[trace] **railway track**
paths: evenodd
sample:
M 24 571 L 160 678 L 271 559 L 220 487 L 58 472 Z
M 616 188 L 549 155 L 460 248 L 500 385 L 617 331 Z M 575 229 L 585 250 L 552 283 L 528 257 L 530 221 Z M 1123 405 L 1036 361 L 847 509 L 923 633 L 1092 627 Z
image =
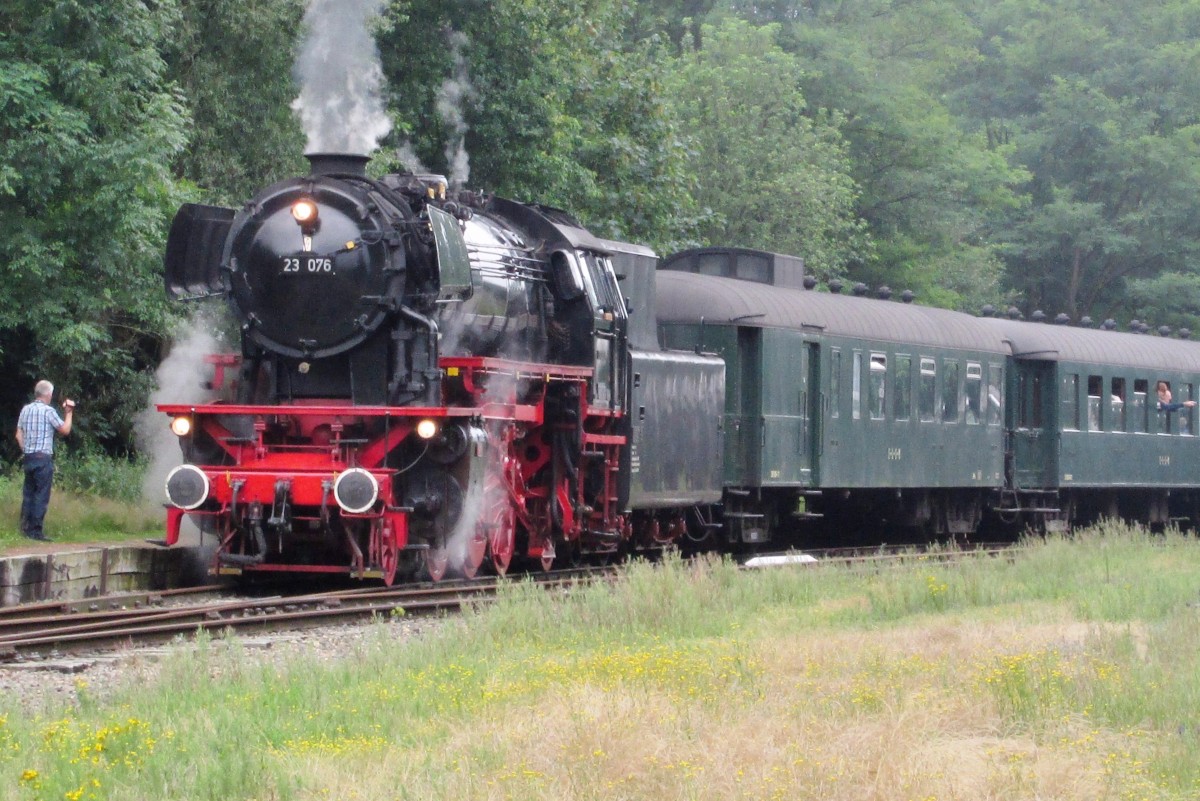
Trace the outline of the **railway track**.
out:
M 216 585 L 167 592 L 143 593 L 71 602 L 47 602 L 0 609 L 0 663 L 160 643 L 204 631 L 262 632 L 295 629 L 395 615 L 426 615 L 458 611 L 465 603 L 485 603 L 492 599 L 505 579 L 480 579 L 443 584 L 392 588 L 362 587 L 309 594 L 230 599 L 226 588 Z M 913 546 L 822 549 L 799 554 L 760 554 L 743 566 L 747 569 L 808 563 L 841 563 L 868 570 L 911 563 L 916 560 L 943 562 L 982 556 L 1013 556 L 1013 546 L 989 543 L 963 548 L 923 551 Z M 614 568 L 583 568 L 532 577 L 539 587 L 554 589 L 614 576 Z
M 99 652 L 121 647 L 159 643 L 205 631 L 270 631 L 295 629 L 397 614 L 417 615 L 456 611 L 467 603 L 485 603 L 494 597 L 503 579 L 490 579 L 444 585 L 398 588 L 360 588 L 299 595 L 228 599 L 224 596 L 196 602 L 167 604 L 162 594 L 84 602 L 80 604 L 37 604 L 0 610 L 0 663 L 72 653 Z M 535 579 L 538 585 L 547 589 L 560 588 L 612 574 L 611 570 L 581 570 Z

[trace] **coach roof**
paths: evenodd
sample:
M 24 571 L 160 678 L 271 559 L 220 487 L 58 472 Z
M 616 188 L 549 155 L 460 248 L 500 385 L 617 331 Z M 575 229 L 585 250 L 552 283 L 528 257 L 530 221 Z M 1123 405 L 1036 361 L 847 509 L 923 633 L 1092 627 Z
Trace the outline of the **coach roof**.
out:
M 682 272 L 658 270 L 657 274 L 657 316 L 659 323 L 697 323 L 703 318 L 708 324 L 804 330 L 889 342 L 1005 353 L 1009 350 L 1002 333 L 991 327 L 980 325 L 981 320 L 959 312 L 897 302 L 777 287 L 748 281 Z
M 1012 352 L 1017 358 L 1075 362 L 1102 365 L 1134 366 L 1166 371 L 1200 372 L 1200 342 L 1174 339 L 1145 334 L 1137 334 L 990 318 L 978 321 L 996 332 L 1011 344 Z

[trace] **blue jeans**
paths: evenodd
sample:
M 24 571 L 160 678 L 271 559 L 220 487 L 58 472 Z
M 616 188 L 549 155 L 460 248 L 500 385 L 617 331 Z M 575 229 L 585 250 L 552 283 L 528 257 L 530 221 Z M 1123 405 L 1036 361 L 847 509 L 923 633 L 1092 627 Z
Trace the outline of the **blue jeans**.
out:
M 49 454 L 26 454 L 23 459 L 24 477 L 21 516 L 21 530 L 25 536 L 36 539 L 44 539 L 43 521 L 48 508 L 54 471 L 53 460 Z

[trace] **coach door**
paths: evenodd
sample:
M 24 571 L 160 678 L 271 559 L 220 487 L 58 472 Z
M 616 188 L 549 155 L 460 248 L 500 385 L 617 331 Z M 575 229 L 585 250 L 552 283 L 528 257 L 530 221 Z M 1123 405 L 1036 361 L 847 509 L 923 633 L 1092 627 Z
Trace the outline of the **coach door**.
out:
M 762 330 L 757 328 L 739 327 L 735 329 L 737 338 L 734 359 L 726 350 L 726 397 L 727 405 L 725 419 L 725 483 L 735 486 L 757 486 L 760 482 L 760 470 L 764 428 L 762 409 Z
M 1016 362 L 1015 376 L 1011 378 L 1013 395 L 1009 408 L 1011 419 L 1013 464 L 1016 486 L 1029 488 L 1054 486 L 1057 473 L 1058 430 L 1056 418 L 1056 403 L 1055 362 L 1021 360 Z
M 812 482 L 812 416 L 811 412 L 813 379 L 812 372 L 815 345 L 803 342 L 795 332 L 769 331 L 765 339 L 762 378 L 763 391 L 762 440 L 762 484 L 779 486 L 809 486 Z

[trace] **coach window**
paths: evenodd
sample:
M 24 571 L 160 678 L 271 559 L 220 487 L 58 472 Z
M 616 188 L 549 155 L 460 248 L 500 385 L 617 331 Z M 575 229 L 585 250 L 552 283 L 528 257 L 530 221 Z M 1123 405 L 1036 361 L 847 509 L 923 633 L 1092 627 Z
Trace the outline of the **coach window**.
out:
M 862 351 L 854 351 L 852 367 L 852 394 L 851 403 L 852 419 L 860 419 L 861 415 L 862 369 Z
M 870 419 L 879 420 L 884 419 L 886 406 L 885 401 L 887 365 L 886 355 L 875 353 L 870 354 L 868 398 Z
M 893 386 L 894 398 L 894 419 L 901 421 L 906 421 L 910 419 L 911 411 L 911 401 L 912 383 L 911 356 L 901 355 L 895 358 L 895 378 Z
M 696 264 L 696 272 L 703 275 L 720 276 L 729 276 L 729 254 L 724 252 L 718 253 L 703 253 L 699 255 Z
M 830 415 L 832 419 L 837 419 L 840 414 L 840 406 L 841 402 L 840 395 L 841 351 L 834 347 L 831 352 L 830 394 L 831 398 Z
M 1103 380 L 1101 376 L 1089 375 L 1087 381 L 1087 418 L 1089 431 L 1101 431 L 1101 402 L 1103 387 Z
M 1134 431 L 1138 433 L 1145 433 L 1149 432 L 1147 396 L 1149 383 L 1148 379 L 1134 379 L 1134 390 L 1130 406 L 1131 419 Z
M 987 392 L 987 425 L 998 426 L 1002 423 L 1003 367 L 999 364 L 991 363 L 989 367 L 989 374 Z
M 1039 372 L 1028 370 L 1018 370 L 1017 377 L 1018 382 L 1017 395 L 1017 427 L 1021 429 L 1041 429 L 1044 425 L 1042 412 L 1043 396 L 1042 378 Z
M 943 366 L 942 422 L 955 423 L 959 421 L 959 365 L 957 361 L 945 360 Z
M 1185 407 L 1176 413 L 1178 421 L 1179 431 L 1180 434 L 1189 436 L 1194 434 L 1195 429 L 1194 424 L 1195 407 Z M 1178 402 L 1182 402 L 1195 399 L 1193 392 L 1194 388 L 1193 384 L 1188 383 L 1179 385 L 1179 392 L 1178 396 L 1172 399 Z
M 936 361 L 931 358 L 920 358 L 920 378 L 918 398 L 918 408 L 920 421 L 933 421 L 935 417 L 936 391 Z
M 1111 416 L 1107 426 L 1108 430 L 1122 432 L 1126 430 L 1125 410 L 1126 406 L 1126 383 L 1124 378 L 1112 378 L 1111 383 L 1110 404 Z
M 964 386 L 964 403 L 966 424 L 977 425 L 982 422 L 982 366 L 978 363 L 967 362 L 966 375 Z
M 738 279 L 758 282 L 767 284 L 771 283 L 771 265 L 766 257 L 758 254 L 738 254 L 735 258 L 735 275 Z
M 1079 374 L 1068 374 L 1064 376 L 1061 399 L 1061 413 L 1062 425 L 1065 430 L 1080 430 L 1080 407 L 1078 390 L 1079 386 Z

